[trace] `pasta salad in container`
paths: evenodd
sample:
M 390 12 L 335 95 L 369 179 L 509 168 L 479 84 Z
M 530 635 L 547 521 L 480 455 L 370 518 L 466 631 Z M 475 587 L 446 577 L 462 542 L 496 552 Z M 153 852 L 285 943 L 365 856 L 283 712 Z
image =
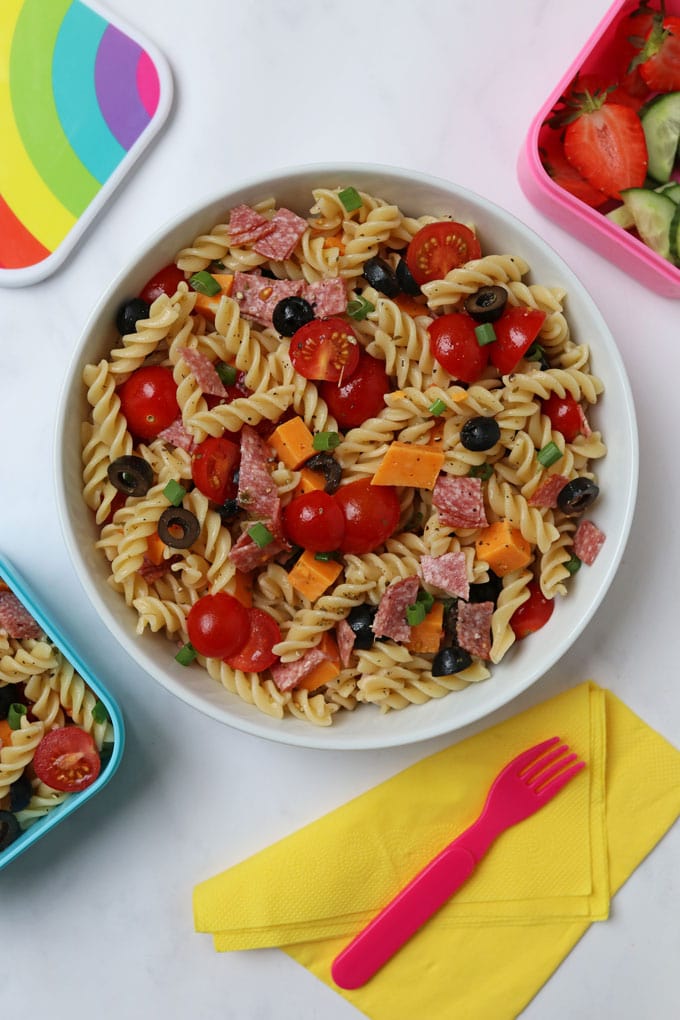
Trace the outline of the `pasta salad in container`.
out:
M 223 219 L 192 240 L 117 308 L 114 341 L 106 356 L 85 366 L 82 376 L 89 414 L 82 426 L 83 497 L 98 526 L 97 548 L 109 565 L 109 584 L 135 613 L 137 634 L 165 633 L 168 653 L 190 671 L 201 669 L 227 691 L 270 716 L 329 726 L 337 713 L 396 710 L 434 700 L 483 682 L 537 629 L 552 626 L 581 569 L 590 570 L 606 538 L 598 522 L 597 464 L 607 448 L 591 417 L 604 385 L 592 370 L 589 343 L 572 336 L 563 287 L 534 281 L 521 251 L 496 250 L 480 240 L 474 223 L 450 215 L 409 215 L 388 199 L 350 185 L 313 188 L 306 208 L 289 208 L 274 197 L 225 209 Z

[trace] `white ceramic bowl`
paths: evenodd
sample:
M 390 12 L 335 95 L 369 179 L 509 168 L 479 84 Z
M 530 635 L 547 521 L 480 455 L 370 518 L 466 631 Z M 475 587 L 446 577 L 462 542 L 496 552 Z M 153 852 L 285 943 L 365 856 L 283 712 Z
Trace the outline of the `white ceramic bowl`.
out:
M 614 341 L 590 294 L 557 254 L 531 230 L 496 205 L 449 182 L 409 171 L 375 165 L 339 164 L 285 169 L 264 178 L 247 181 L 186 211 L 152 238 L 107 290 L 90 317 L 71 364 L 60 405 L 56 447 L 58 501 L 66 541 L 81 582 L 105 625 L 131 656 L 156 681 L 185 702 L 224 723 L 255 735 L 294 745 L 330 749 L 369 749 L 407 744 L 453 731 L 492 713 L 536 682 L 574 643 L 601 603 L 620 563 L 630 529 L 637 487 L 638 453 L 634 406 L 624 367 Z M 391 201 L 413 216 L 429 213 L 475 222 L 484 251 L 520 254 L 531 266 L 530 280 L 567 288 L 566 307 L 573 337 L 591 344 L 593 371 L 605 381 L 605 393 L 591 417 L 609 444 L 609 453 L 597 466 L 601 492 L 594 518 L 608 537 L 594 566 L 581 568 L 567 597 L 560 600 L 549 625 L 512 649 L 487 680 L 440 699 L 383 715 L 371 704 L 336 713 L 332 727 L 319 728 L 292 718 L 273 720 L 221 688 L 203 669 L 182 667 L 174 661 L 171 645 L 163 635 L 135 635 L 136 615 L 106 583 L 107 562 L 94 546 L 97 534 L 93 517 L 81 497 L 80 424 L 87 412 L 81 377 L 83 366 L 107 355 L 115 340 L 113 321 L 120 302 L 137 292 L 151 275 L 174 258 L 177 251 L 223 218 L 228 208 L 243 202 L 252 204 L 269 196 L 304 214 L 311 203 L 311 189 L 351 185 Z

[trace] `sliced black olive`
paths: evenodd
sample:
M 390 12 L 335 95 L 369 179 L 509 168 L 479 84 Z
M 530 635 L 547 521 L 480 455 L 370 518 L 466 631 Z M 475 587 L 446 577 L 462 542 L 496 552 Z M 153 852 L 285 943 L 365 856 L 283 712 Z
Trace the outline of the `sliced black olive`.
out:
M 286 571 L 289 572 L 293 568 L 304 552 L 303 548 L 299 546 L 294 546 L 292 552 L 287 557 L 280 560 L 279 561 Z
M 22 698 L 22 690 L 18 684 L 8 684 L 4 686 L 0 686 L 0 720 L 6 719 L 8 714 L 10 705 L 21 702 Z
M 460 431 L 460 441 L 465 448 L 471 451 L 480 452 L 491 448 L 500 440 L 500 429 L 495 419 L 491 417 L 477 416 L 467 420 Z
M 389 264 L 385 260 L 378 257 L 374 257 L 366 261 L 363 267 L 363 274 L 369 285 L 379 292 L 390 298 L 396 297 L 400 290 L 400 285 L 395 272 Z
M 371 648 L 375 641 L 375 636 L 372 629 L 372 626 L 378 607 L 365 603 L 352 608 L 346 620 L 355 635 L 354 648 L 360 650 L 367 650 Z
M 0 851 L 2 851 L 17 839 L 21 832 L 19 823 L 15 815 L 8 811 L 0 811 Z
M 590 479 L 583 477 L 577 477 L 565 485 L 561 490 L 557 498 L 558 507 L 566 516 L 575 516 L 581 514 L 592 505 L 599 495 L 599 487 Z
M 507 292 L 503 287 L 496 285 L 492 286 L 484 286 L 467 298 L 464 304 L 465 309 L 470 316 L 480 323 L 497 321 L 503 313 L 507 300 Z
M 292 337 L 296 331 L 314 319 L 314 310 L 311 304 L 303 298 L 298 296 L 291 296 L 281 300 L 276 304 L 272 316 L 272 321 L 275 329 L 283 336 Z
M 221 505 L 216 507 L 216 510 L 220 517 L 223 523 L 231 522 L 241 511 L 242 508 L 236 499 L 228 499 Z
M 148 303 L 139 298 L 133 298 L 123 303 L 119 308 L 115 318 L 116 327 L 121 336 L 123 336 L 135 333 L 136 324 L 138 320 L 148 319 L 151 308 Z
M 460 672 L 469 667 L 472 663 L 472 657 L 467 651 L 457 646 L 452 646 L 441 649 L 434 658 L 431 671 L 433 676 L 449 676 Z
M 493 571 L 489 570 L 489 577 L 488 581 L 470 585 L 468 602 L 472 603 L 491 602 L 496 603 L 498 596 L 503 586 L 502 578 L 495 574 Z
M 190 547 L 200 534 L 200 525 L 198 520 L 192 512 L 182 507 L 169 506 L 161 515 L 158 522 L 158 534 L 162 541 L 167 545 L 173 548 L 184 549 Z
M 339 486 L 342 474 L 342 469 L 339 463 L 331 454 L 325 453 L 318 453 L 305 462 L 305 467 L 323 474 L 326 481 L 325 490 L 327 493 L 332 494 L 336 492 Z
M 409 269 L 405 259 L 400 258 L 397 264 L 395 273 L 401 289 L 403 293 L 413 296 L 420 296 L 422 293 L 420 286 L 416 282 Z
M 9 807 L 12 812 L 20 811 L 27 807 L 33 794 L 32 786 L 29 778 L 24 774 L 10 785 L 9 790 L 10 802 Z
M 444 638 L 445 642 L 455 643 L 456 637 L 456 630 L 458 611 L 458 598 L 447 600 L 444 604 Z
M 153 483 L 153 470 L 146 460 L 140 457 L 132 455 L 119 457 L 109 465 L 107 472 L 109 479 L 116 489 L 127 496 L 145 496 Z

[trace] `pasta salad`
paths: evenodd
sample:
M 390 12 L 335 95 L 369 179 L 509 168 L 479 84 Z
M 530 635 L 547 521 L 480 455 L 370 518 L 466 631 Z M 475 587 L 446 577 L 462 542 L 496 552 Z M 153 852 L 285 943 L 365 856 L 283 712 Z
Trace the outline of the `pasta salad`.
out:
M 589 346 L 571 336 L 562 288 L 534 282 L 522 254 L 484 251 L 472 224 L 426 215 L 413 218 L 382 198 L 350 188 L 315 189 L 305 216 L 270 201 L 233 207 L 222 222 L 194 240 L 119 309 L 116 339 L 107 357 L 83 370 L 90 416 L 83 424 L 83 496 L 99 527 L 98 547 L 110 564 L 109 583 L 137 613 L 137 633 L 162 632 L 175 644 L 176 659 L 191 668 L 201 667 L 226 690 L 274 717 L 292 716 L 328 726 L 336 713 L 370 703 L 383 712 L 425 702 L 484 680 L 518 641 L 545 624 L 582 563 L 592 565 L 605 537 L 587 513 L 599 494 L 593 463 L 607 452 L 600 433 L 588 423 L 604 385 L 591 371 Z

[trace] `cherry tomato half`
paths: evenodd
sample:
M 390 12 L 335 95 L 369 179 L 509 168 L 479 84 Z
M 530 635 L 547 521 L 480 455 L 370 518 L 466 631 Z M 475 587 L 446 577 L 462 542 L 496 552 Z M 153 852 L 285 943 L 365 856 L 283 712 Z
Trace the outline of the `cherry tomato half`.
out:
M 356 335 L 350 325 L 340 318 L 332 317 L 322 320 L 316 319 L 299 328 L 292 337 L 290 345 L 290 357 L 296 371 L 306 378 L 312 380 L 336 382 L 347 379 L 354 373 L 359 361 L 360 348 Z
M 502 375 L 512 373 L 523 356 L 537 337 L 547 314 L 539 310 L 514 306 L 508 306 L 500 318 L 493 324 L 496 340 L 488 345 L 490 360 Z
M 418 285 L 437 279 L 443 279 L 450 270 L 481 256 L 481 247 L 473 231 L 463 224 L 450 221 L 443 221 L 428 224 L 419 230 L 410 242 L 406 254 L 407 266 Z
M 162 269 L 157 273 L 146 283 L 139 296 L 150 305 L 163 293 L 170 297 L 175 294 L 180 283 L 185 281 L 184 273 L 174 264 L 170 264 Z
M 329 552 L 339 548 L 343 538 L 345 529 L 345 520 L 342 511 L 333 497 L 324 491 L 313 491 L 294 498 L 283 510 L 283 528 L 288 539 L 294 544 L 315 552 Z
M 583 432 L 583 412 L 579 404 L 571 395 L 567 394 L 562 398 L 553 392 L 550 397 L 542 402 L 542 411 L 549 419 L 554 430 L 559 432 L 563 435 L 566 442 L 571 443 Z
M 518 640 L 542 628 L 549 621 L 554 609 L 554 599 L 547 599 L 542 593 L 539 586 L 535 581 L 528 585 L 530 597 L 515 611 L 510 619 L 510 626 Z
M 187 630 L 190 642 L 197 651 L 206 657 L 224 659 L 237 653 L 244 647 L 249 635 L 249 611 L 234 597 L 224 592 L 219 592 L 212 595 L 204 595 L 195 602 L 187 617 Z
M 271 666 L 278 660 L 278 656 L 272 651 L 274 645 L 281 641 L 282 637 L 278 623 L 270 614 L 257 608 L 252 608 L 247 611 L 249 615 L 249 635 L 243 646 L 236 654 L 224 659 L 230 667 L 247 672 L 261 672 Z
M 333 497 L 341 508 L 345 521 L 345 532 L 339 548 L 344 553 L 362 555 L 372 551 L 385 542 L 394 532 L 398 524 L 401 511 L 396 489 L 390 486 L 372 486 L 369 479 L 361 479 L 339 488 Z
M 81 790 L 92 784 L 100 774 L 101 762 L 100 757 L 92 736 L 77 726 L 66 726 L 49 731 L 44 735 L 36 748 L 32 763 L 37 778 L 49 786 L 63 792 L 73 792 Z
M 473 318 L 465 313 L 453 313 L 436 318 L 428 327 L 430 339 L 430 349 L 435 359 L 453 378 L 469 383 L 474 383 L 479 379 L 487 365 L 489 356 L 488 349 L 489 345 L 480 346 L 475 331 L 477 324 Z
M 130 431 L 136 436 L 142 439 L 153 439 L 179 416 L 179 409 L 176 394 L 177 387 L 171 369 L 163 366 L 146 366 L 138 369 L 123 383 L 118 392 L 121 403 L 121 410 L 127 421 Z
M 391 391 L 391 384 L 383 362 L 369 355 L 362 350 L 359 357 L 358 365 L 350 379 L 340 384 L 322 382 L 318 391 L 342 430 L 360 426 L 368 419 L 377 415 L 384 407 L 384 396 Z
M 201 493 L 217 503 L 223 503 L 228 499 L 235 499 L 239 487 L 233 478 L 240 459 L 240 447 L 228 438 L 209 436 L 197 446 L 192 456 L 192 479 Z

